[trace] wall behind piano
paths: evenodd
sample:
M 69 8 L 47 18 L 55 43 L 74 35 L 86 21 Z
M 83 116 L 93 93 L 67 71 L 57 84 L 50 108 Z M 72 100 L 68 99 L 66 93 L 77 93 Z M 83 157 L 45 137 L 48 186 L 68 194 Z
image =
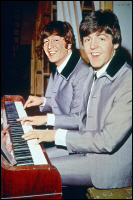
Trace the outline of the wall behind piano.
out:
M 2 1 L 1 4 L 1 96 L 5 95 L 6 94 L 19 94 L 25 97 L 29 96 L 30 90 L 30 69 L 31 49 L 31 45 L 32 33 L 34 28 L 36 16 L 36 12 L 38 7 L 38 1 Z

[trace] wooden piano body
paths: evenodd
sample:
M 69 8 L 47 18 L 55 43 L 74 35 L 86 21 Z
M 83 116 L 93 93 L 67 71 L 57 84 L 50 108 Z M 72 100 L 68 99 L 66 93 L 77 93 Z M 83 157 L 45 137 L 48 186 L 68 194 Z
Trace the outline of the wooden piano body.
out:
M 32 199 L 61 199 L 62 197 L 62 187 L 61 178 L 59 173 L 55 167 L 51 164 L 49 159 L 45 151 L 45 149 L 43 149 L 44 156 L 45 156 L 48 163 L 49 164 L 39 165 L 15 166 L 13 166 L 1 155 L 1 199 Z M 2 102 L 1 106 L 3 110 L 4 106 L 4 101 L 22 101 L 24 104 L 24 100 L 22 96 L 14 95 L 6 95 L 2 98 Z

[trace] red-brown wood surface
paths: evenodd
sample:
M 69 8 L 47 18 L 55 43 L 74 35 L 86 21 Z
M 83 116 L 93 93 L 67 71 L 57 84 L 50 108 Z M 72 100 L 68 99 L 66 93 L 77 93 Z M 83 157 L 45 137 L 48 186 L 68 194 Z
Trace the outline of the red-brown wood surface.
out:
M 25 101 L 24 98 L 20 95 L 4 95 L 4 99 L 3 97 L 4 101 L 21 101 L 24 105 Z
M 60 195 L 60 199 L 61 197 L 61 192 L 62 190 L 61 185 L 61 181 L 60 176 L 58 172 L 54 166 L 46 165 L 22 166 L 24 167 L 18 166 L 7 166 L 1 163 L 1 197 L 18 197 L 40 195 L 49 195 L 51 196 L 52 194 L 56 196 L 56 194 Z
M 15 166 L 11 166 L 7 160 L 5 160 L 1 154 L 1 198 L 18 197 L 16 198 L 25 199 L 61 199 L 62 197 L 62 186 L 61 179 L 60 175 L 58 171 L 55 167 L 51 165 L 50 161 L 44 149 L 43 148 L 44 156 L 46 157 L 48 164 L 44 165 Z M 6 95 L 6 99 L 4 96 L 4 100 L 8 100 L 17 101 L 19 100 L 24 102 L 23 98 L 20 97 L 22 96 L 10 95 Z M 3 98 L 2 101 L 3 103 Z

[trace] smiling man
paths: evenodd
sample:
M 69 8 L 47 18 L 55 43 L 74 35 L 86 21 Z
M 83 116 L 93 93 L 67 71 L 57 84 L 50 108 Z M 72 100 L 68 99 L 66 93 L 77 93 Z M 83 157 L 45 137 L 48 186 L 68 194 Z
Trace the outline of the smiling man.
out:
M 69 153 L 67 156 L 61 149 L 50 148 L 46 150 L 51 162 L 59 171 L 62 177 L 62 185 L 79 185 L 94 186 L 101 189 L 126 187 L 132 185 L 132 116 L 132 68 L 128 65 L 124 55 L 121 51 L 121 33 L 119 23 L 116 15 L 112 12 L 108 10 L 102 11 L 100 10 L 91 12 L 80 24 L 80 36 L 85 52 L 89 59 L 91 65 L 89 74 L 84 84 L 81 105 L 77 122 L 79 125 L 79 130 L 67 130 L 63 138 L 61 137 L 64 130 L 60 129 L 60 134 L 55 131 L 57 130 L 47 130 L 37 133 L 36 130 L 31 131 L 23 136 L 26 140 L 33 138 L 39 138 L 38 143 L 45 141 L 55 141 L 56 144 L 67 147 L 65 151 Z M 61 123 L 65 122 L 65 115 L 57 116 L 57 120 Z M 60 143 L 56 142 L 60 137 Z
M 85 51 L 85 52 L 89 59 L 91 64 L 95 69 L 97 71 L 99 70 L 109 62 L 115 53 L 115 51 L 117 48 L 119 44 L 113 44 L 112 41 L 112 35 L 108 34 L 104 31 L 101 32 L 97 31 L 94 33 L 90 34 L 90 35 L 83 38 L 83 44 Z
M 81 101 L 82 94 L 83 84 L 86 79 L 89 72 L 89 68 L 88 64 L 81 58 L 79 52 L 76 48 L 76 43 L 74 33 L 72 28 L 70 24 L 66 22 L 58 21 L 52 21 L 43 27 L 40 33 L 40 37 L 43 45 L 43 49 L 49 59 L 50 62 L 55 64 L 56 71 L 51 73 L 45 96 L 44 98 L 35 96 L 29 96 L 29 97 L 24 106 L 24 108 L 34 106 L 40 106 L 40 111 L 52 112 L 52 114 L 31 117 L 27 117 L 20 119 L 23 123 L 28 120 L 30 125 L 42 125 L 46 124 L 48 125 L 55 126 L 55 128 L 61 127 L 60 122 L 55 122 L 57 114 L 76 115 L 78 114 Z M 62 125 L 67 129 L 69 124 L 70 119 L 67 118 L 66 123 Z M 73 127 L 69 127 L 71 128 L 78 129 L 78 124 L 73 123 Z
M 57 35 L 52 35 L 47 38 L 45 38 L 43 43 L 44 43 L 43 47 L 45 52 L 48 57 L 50 61 L 51 62 L 55 63 L 58 67 L 65 61 L 66 57 L 72 53 L 71 46 L 73 45 L 69 44 L 68 45 L 66 49 L 66 43 L 64 38 Z M 54 45 L 54 49 L 53 47 Z

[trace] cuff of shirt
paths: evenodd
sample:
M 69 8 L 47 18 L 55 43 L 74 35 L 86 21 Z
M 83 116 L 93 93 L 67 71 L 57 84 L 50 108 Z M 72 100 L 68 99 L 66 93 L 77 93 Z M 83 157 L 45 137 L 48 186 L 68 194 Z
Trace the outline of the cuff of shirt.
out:
M 44 103 L 39 106 L 40 111 L 42 112 L 43 108 L 46 104 L 46 98 L 44 97 L 40 97 L 44 99 Z
M 54 126 L 55 124 L 55 115 L 53 114 L 49 114 L 48 112 L 47 117 L 48 117 L 47 121 L 47 125 Z
M 44 103 L 39 106 L 45 106 L 46 102 L 46 98 L 44 97 L 40 97 L 44 99 Z
M 58 129 L 56 132 L 55 139 L 55 145 L 58 145 L 67 146 L 66 143 L 66 138 L 67 130 L 62 129 Z

